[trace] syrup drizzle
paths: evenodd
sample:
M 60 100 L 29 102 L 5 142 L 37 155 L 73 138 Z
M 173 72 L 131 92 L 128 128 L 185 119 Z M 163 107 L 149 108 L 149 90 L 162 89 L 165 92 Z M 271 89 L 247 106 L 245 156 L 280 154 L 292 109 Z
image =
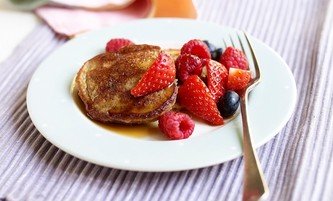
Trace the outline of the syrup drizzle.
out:
M 92 120 L 87 114 L 85 108 L 85 106 L 81 99 L 78 95 L 78 91 L 75 85 L 75 77 L 74 79 L 71 86 L 71 95 L 72 97 L 74 102 L 82 114 L 83 114 L 93 123 L 98 126 L 102 128 L 124 136 L 136 138 L 148 138 L 146 137 L 157 139 L 163 139 L 163 138 L 158 128 L 157 123 L 157 122 L 148 123 L 148 124 L 137 125 L 133 125 L 109 124 L 103 123 L 96 121 Z

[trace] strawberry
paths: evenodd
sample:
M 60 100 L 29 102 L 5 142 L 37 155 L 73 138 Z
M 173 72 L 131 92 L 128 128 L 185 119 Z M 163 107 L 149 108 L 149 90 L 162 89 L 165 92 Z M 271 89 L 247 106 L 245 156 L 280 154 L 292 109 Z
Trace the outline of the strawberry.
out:
M 231 90 L 235 90 L 235 91 L 243 89 L 246 87 L 251 79 L 251 72 L 247 70 L 245 70 L 234 68 L 230 68 L 229 71 L 227 86 L 227 89 Z
M 215 60 L 211 60 L 208 62 L 207 69 L 207 86 L 211 93 L 215 102 L 219 102 L 218 101 L 223 94 L 224 94 L 228 76 L 228 72 L 226 68 L 218 62 L 214 61 Z
M 183 82 L 191 75 L 199 75 L 201 74 L 204 63 L 203 60 L 198 57 L 194 55 L 186 54 L 181 54 L 177 59 L 175 63 L 177 71 L 177 76 L 181 82 Z
M 107 53 L 108 52 L 116 52 L 123 47 L 133 44 L 134 44 L 133 42 L 127 39 L 123 38 L 115 38 L 110 40 L 109 40 L 107 44 L 105 49 Z
M 211 59 L 211 57 L 210 52 L 208 47 L 202 40 L 196 39 L 192 39 L 183 45 L 181 49 L 181 54 L 190 54 L 198 56 L 199 58 L 206 59 Z
M 162 52 L 162 53 L 159 54 L 157 58 L 152 65 L 143 76 L 139 81 L 133 89 L 132 87 L 131 93 L 132 95 L 137 97 L 146 95 L 150 93 L 158 91 L 168 86 L 172 83 L 174 82 L 175 78 L 176 71 L 174 63 L 172 59 L 169 55 Z
M 229 68 L 240 68 L 238 69 L 248 70 L 249 68 L 249 64 L 246 57 L 242 51 L 233 47 L 228 47 L 223 53 L 220 58 L 220 63 L 222 63 L 229 71 Z
M 198 117 L 203 119 L 207 121 L 213 125 L 223 125 L 223 119 L 220 114 L 216 104 L 209 90 L 206 86 L 204 82 L 196 75 L 192 75 L 179 87 L 178 98 L 179 103 L 192 113 Z

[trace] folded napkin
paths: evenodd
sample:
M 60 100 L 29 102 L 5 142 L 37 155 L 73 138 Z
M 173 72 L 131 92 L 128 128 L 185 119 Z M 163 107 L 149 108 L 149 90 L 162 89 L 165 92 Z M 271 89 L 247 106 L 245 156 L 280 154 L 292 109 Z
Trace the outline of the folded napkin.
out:
M 68 7 L 72 7 L 83 8 L 93 10 L 101 10 L 118 9 L 123 8 L 129 5 L 135 1 L 136 0 L 50 0 L 50 4 L 54 5 L 58 5 Z
M 126 21 L 136 19 L 151 17 L 177 17 L 196 18 L 196 11 L 191 0 L 98 0 L 94 1 L 82 0 L 71 0 L 67 1 L 63 0 L 52 0 L 46 5 L 35 9 L 35 13 L 41 18 L 57 33 L 65 36 L 72 37 L 79 33 L 103 27 L 110 26 Z

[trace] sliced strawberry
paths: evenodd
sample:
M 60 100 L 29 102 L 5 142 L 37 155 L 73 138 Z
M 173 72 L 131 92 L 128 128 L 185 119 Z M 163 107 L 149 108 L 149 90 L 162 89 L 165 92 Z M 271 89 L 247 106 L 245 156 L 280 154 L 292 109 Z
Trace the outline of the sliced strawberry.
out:
M 245 70 L 234 68 L 230 68 L 229 71 L 227 86 L 227 89 L 231 90 L 235 90 L 235 91 L 243 89 L 246 87 L 251 79 L 251 72 L 247 70 Z
M 222 63 L 229 71 L 229 68 L 237 68 L 245 70 L 248 70 L 249 68 L 249 64 L 247 59 L 244 53 L 240 50 L 233 47 L 227 47 L 227 48 L 223 53 L 220 58 L 220 63 Z
M 194 55 L 186 54 L 181 54 L 177 59 L 175 63 L 177 71 L 177 76 L 180 81 L 183 82 L 191 75 L 199 75 L 201 74 L 204 63 L 203 60 L 198 57 Z
M 105 49 L 107 53 L 108 52 L 116 52 L 123 47 L 133 44 L 134 44 L 131 40 L 123 38 L 116 38 L 109 40 L 107 44 Z
M 190 54 L 198 56 L 200 58 L 206 59 L 210 59 L 211 57 L 211 55 L 208 47 L 202 40 L 196 39 L 192 39 L 183 45 L 181 49 L 181 54 Z
M 223 94 L 224 94 L 228 76 L 228 72 L 226 68 L 221 64 L 220 63 L 213 60 L 211 60 L 208 62 L 207 69 L 207 86 L 211 93 L 215 102 L 219 102 L 218 101 Z
M 168 86 L 172 83 L 174 82 L 175 78 L 176 71 L 174 63 L 171 57 L 163 52 L 161 52 L 150 68 L 147 71 L 139 81 L 135 87 L 131 90 L 131 94 L 136 97 L 141 96 L 147 95 L 147 94 L 161 90 Z
M 179 103 L 183 106 L 189 111 L 198 117 L 203 119 L 214 125 L 223 125 L 223 119 L 220 114 L 216 104 L 209 90 L 206 86 L 204 82 L 196 75 L 192 75 L 179 87 L 178 98 Z

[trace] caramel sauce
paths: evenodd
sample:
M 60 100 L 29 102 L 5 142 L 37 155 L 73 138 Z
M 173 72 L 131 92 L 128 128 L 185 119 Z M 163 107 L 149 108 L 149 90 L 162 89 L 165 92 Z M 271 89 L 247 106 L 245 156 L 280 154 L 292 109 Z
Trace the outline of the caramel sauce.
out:
M 134 125 L 110 124 L 100 122 L 92 120 L 87 114 L 85 108 L 85 106 L 81 99 L 78 95 L 78 91 L 75 85 L 75 77 L 74 79 L 71 86 L 71 95 L 74 101 L 74 102 L 80 111 L 93 123 L 98 126 L 102 128 L 124 136 L 136 138 L 147 138 L 147 137 L 155 139 L 163 139 L 163 136 L 161 135 L 156 122 L 148 123 L 150 124 Z
M 160 132 L 158 128 L 157 124 L 152 123 L 148 124 L 140 125 L 130 125 L 104 124 L 99 122 L 95 122 L 96 124 L 105 129 L 111 131 L 115 132 L 115 133 L 130 137 L 139 138 L 144 138 L 148 137 L 152 138 L 160 138 L 160 136 L 158 136 Z

